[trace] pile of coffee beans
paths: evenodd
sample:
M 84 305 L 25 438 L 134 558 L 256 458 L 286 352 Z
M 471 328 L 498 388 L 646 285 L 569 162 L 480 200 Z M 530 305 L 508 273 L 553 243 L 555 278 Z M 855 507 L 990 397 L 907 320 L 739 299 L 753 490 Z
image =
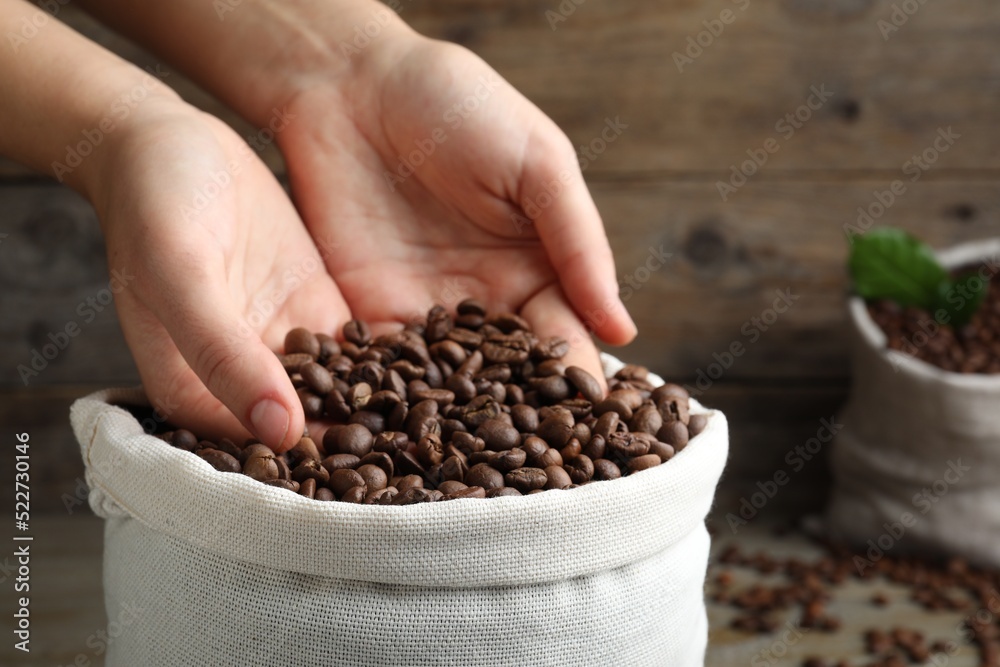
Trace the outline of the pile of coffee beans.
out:
M 908 354 L 945 370 L 960 373 L 1000 373 L 1000 280 L 995 274 L 990 277 L 989 289 L 983 302 L 969 323 L 958 329 L 937 323 L 933 314 L 918 308 L 902 308 L 893 301 L 879 300 L 868 304 L 869 315 L 886 334 L 888 347 Z M 970 271 L 960 270 L 957 274 L 962 275 Z
M 277 454 L 258 442 L 205 441 L 182 429 L 161 436 L 175 446 L 195 453 L 220 471 L 236 473 L 319 500 L 401 505 L 454 499 L 525 495 L 619 478 L 665 463 L 707 426 L 707 415 L 690 413 L 688 392 L 677 384 L 651 386 L 646 368 L 629 364 L 608 380 L 609 393 L 587 370 L 561 362 L 570 346 L 560 338 L 538 339 L 526 321 L 514 313 L 491 314 L 475 299 L 459 303 L 454 317 L 439 305 L 398 332 L 374 337 L 365 321 L 352 320 L 343 327 L 343 340 L 299 328 L 288 332 L 280 359 L 297 390 L 307 418 L 332 423 L 320 440 L 306 435 L 287 453 Z
M 867 667 L 901 667 L 928 663 L 945 664 L 960 651 L 959 640 L 976 648 L 982 667 L 1000 667 L 1000 571 L 973 568 L 957 557 L 943 564 L 885 555 L 876 561 L 842 548 L 826 545 L 829 554 L 811 563 L 797 558 L 778 558 L 766 553 L 744 554 L 736 544 L 722 550 L 714 566 L 717 572 L 710 585 L 709 598 L 715 602 L 732 606 L 741 612 L 731 622 L 733 628 L 748 632 L 765 634 L 777 631 L 781 627 L 776 612 L 797 608 L 799 627 L 833 633 L 841 630 L 841 620 L 826 614 L 825 608 L 836 588 L 850 578 L 869 581 L 882 580 L 909 587 L 911 601 L 927 611 L 961 611 L 965 619 L 957 629 L 958 638 L 929 640 L 921 631 L 904 627 L 870 628 L 863 631 L 865 650 L 871 661 L 863 663 Z M 748 568 L 762 575 L 783 575 L 790 583 L 772 585 L 754 584 L 742 590 L 735 590 L 733 574 L 728 567 Z M 847 667 L 848 661 L 835 662 L 820 657 L 811 657 L 802 662 L 803 667 Z M 876 592 L 869 600 L 874 607 L 885 608 L 890 601 L 884 593 Z

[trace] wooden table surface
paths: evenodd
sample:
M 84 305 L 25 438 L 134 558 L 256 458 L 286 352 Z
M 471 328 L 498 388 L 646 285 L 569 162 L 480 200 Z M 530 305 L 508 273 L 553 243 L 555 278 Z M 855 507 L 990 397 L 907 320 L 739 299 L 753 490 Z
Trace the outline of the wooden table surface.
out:
M 34 631 L 30 657 L 14 651 L 6 640 L 0 648 L 0 665 L 27 667 L 76 665 L 96 667 L 103 664 L 101 631 L 106 628 L 101 589 L 102 522 L 91 514 L 81 513 L 75 516 L 47 517 L 35 521 L 35 559 L 32 564 L 32 619 Z M 864 582 L 850 580 L 834 590 L 829 612 L 843 620 L 843 629 L 833 634 L 798 627 L 798 611 L 791 611 L 779 618 L 780 627 L 774 634 L 754 635 L 730 629 L 729 624 L 735 613 L 733 608 L 709 602 L 708 609 L 710 628 L 706 667 L 734 667 L 776 665 L 798 666 L 805 657 L 816 656 L 848 660 L 851 665 L 865 665 L 868 661 L 864 659 L 862 633 L 872 627 L 888 630 L 897 626 L 921 630 L 931 639 L 960 640 L 956 626 L 968 612 L 926 612 L 909 601 L 906 588 L 880 581 Z M 792 534 L 776 537 L 773 523 L 757 522 L 743 528 L 738 538 L 723 535 L 713 540 L 714 555 L 736 542 L 745 553 L 763 551 L 777 557 L 798 556 L 808 561 L 822 556 L 822 551 L 803 535 Z M 760 583 L 780 583 L 779 575 L 765 577 L 741 568 L 712 563 L 707 576 L 707 592 L 712 593 L 716 577 L 724 571 L 733 575 L 733 589 Z M 949 667 L 972 667 L 978 664 L 974 649 L 962 644 L 957 654 L 949 659 Z M 891 604 L 882 608 L 874 606 L 869 599 L 877 592 L 887 594 Z M 4 595 L 4 618 L 12 598 Z

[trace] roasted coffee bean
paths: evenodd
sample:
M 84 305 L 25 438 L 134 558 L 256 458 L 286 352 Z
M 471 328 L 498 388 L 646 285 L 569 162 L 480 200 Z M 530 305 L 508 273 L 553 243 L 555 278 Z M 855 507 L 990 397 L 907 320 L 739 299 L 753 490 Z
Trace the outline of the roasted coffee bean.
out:
M 472 380 L 464 375 L 458 374 L 454 374 L 447 379 L 444 386 L 452 393 L 454 402 L 460 405 L 466 404 L 477 396 L 476 388 Z
M 392 499 L 391 505 L 407 505 L 432 501 L 436 497 L 429 490 L 422 488 L 411 488 L 395 495 Z
M 477 353 L 476 351 L 483 341 L 483 336 L 467 327 L 466 328 L 454 329 L 447 334 L 447 339 L 457 343 L 465 349 L 471 351 L 469 355 Z M 459 324 L 459 319 L 456 319 L 456 324 Z M 470 320 L 463 320 L 466 322 L 472 321 Z
M 377 504 L 391 504 L 391 501 L 398 493 L 388 488 L 383 488 L 379 489 L 368 489 L 362 502 L 364 504 L 372 505 Z
M 666 383 L 653 390 L 651 394 L 651 398 L 656 405 L 667 400 L 684 401 L 688 401 L 690 397 L 688 391 L 683 387 L 676 384 Z
M 662 417 L 656 407 L 651 405 L 641 407 L 635 411 L 629 425 L 630 431 L 637 432 L 643 432 L 655 435 L 663 425 Z
M 672 446 L 677 453 L 682 450 L 687 446 L 689 439 L 688 429 L 681 421 L 673 421 L 663 425 L 656 435 L 657 439 Z
M 346 340 L 360 347 L 368 345 L 371 341 L 371 332 L 366 322 L 358 320 L 352 320 L 343 325 L 343 335 Z
M 333 390 L 333 379 L 331 373 L 323 366 L 318 363 L 311 361 L 302 365 L 299 372 L 305 382 L 306 386 L 314 393 L 320 396 L 324 396 Z
M 390 414 L 393 409 L 402 402 L 400 396 L 393 391 L 389 390 L 380 390 L 373 393 L 368 400 L 364 409 L 376 412 L 384 416 Z
M 420 462 L 426 466 L 430 466 L 439 464 L 443 461 L 444 455 L 444 446 L 439 435 L 431 433 L 424 436 L 418 441 L 416 449 L 416 455 Z
M 564 466 L 574 484 L 581 484 L 586 483 L 592 479 L 595 471 L 593 461 L 585 455 L 580 455 L 573 459 L 567 461 Z
M 340 429 L 336 441 L 336 452 L 344 454 L 352 454 L 360 458 L 370 452 L 373 444 L 374 438 L 371 432 L 366 428 L 359 424 L 350 424 Z
M 329 481 L 330 473 L 323 467 L 319 461 L 312 459 L 306 459 L 297 465 L 291 472 L 291 478 L 295 481 L 302 483 L 306 479 L 313 479 L 320 484 L 325 484 Z
M 462 459 L 457 456 L 451 456 L 444 460 L 441 465 L 441 473 L 445 480 L 463 481 L 469 469 L 468 464 Z
M 307 478 L 300 482 L 299 494 L 307 498 L 312 499 L 315 497 L 317 486 L 315 478 Z
M 614 412 L 606 412 L 599 417 L 592 430 L 593 435 L 602 437 L 606 441 L 611 434 L 618 432 L 619 428 L 620 420 L 618 413 Z
M 571 438 L 559 451 L 563 458 L 567 460 L 574 458 L 582 453 L 582 446 L 576 438 Z
M 593 435 L 588 442 L 583 448 L 582 452 L 595 461 L 598 459 L 603 458 L 606 452 L 606 441 L 604 437 L 600 435 Z
M 565 375 L 576 390 L 588 401 L 593 404 L 600 402 L 604 397 L 600 383 L 587 371 L 577 366 L 570 366 L 566 368 Z
M 679 399 L 668 398 L 656 404 L 665 424 L 674 421 L 678 421 L 686 425 L 689 421 L 690 417 L 688 401 Z
M 541 341 L 531 349 L 531 357 L 538 360 L 545 360 L 560 359 L 566 355 L 569 351 L 569 344 L 565 339 L 558 337 L 551 337 Z
M 505 395 L 504 401 L 506 405 L 513 407 L 524 403 L 524 392 L 520 386 L 511 383 L 503 384 Z
M 329 488 L 339 497 L 342 497 L 351 489 L 365 485 L 365 480 L 357 471 L 350 469 L 337 469 L 331 473 L 328 483 Z
M 348 424 L 355 424 L 363 426 L 373 435 L 380 433 L 385 430 L 386 424 L 386 418 L 380 413 L 369 410 L 363 410 L 353 413 L 348 420 Z
M 219 472 L 230 472 L 237 473 L 241 472 L 241 467 L 237 458 L 226 452 L 219 450 L 206 448 L 198 451 L 197 454 Z
M 556 375 L 552 375 L 547 377 L 533 378 L 529 381 L 530 386 L 536 390 L 543 403 L 552 404 L 568 399 L 571 395 L 570 385 L 564 377 Z
M 273 456 L 273 452 L 270 448 L 258 442 L 254 442 L 245 446 L 239 457 L 241 464 L 245 464 L 249 459 L 255 456 Z
M 304 460 L 313 460 L 317 462 L 321 461 L 324 456 L 313 439 L 307 436 L 303 436 L 287 453 L 289 459 L 293 464 L 297 464 Z
M 364 481 L 366 487 L 370 490 L 378 490 L 386 488 L 388 484 L 388 477 L 385 471 L 381 467 L 370 464 L 362 464 L 356 471 Z
M 497 452 L 490 462 L 490 465 L 502 472 L 507 472 L 522 467 L 526 462 L 527 456 L 523 449 L 516 448 L 506 451 Z
M 663 463 L 669 460 L 675 455 L 675 449 L 670 445 L 659 441 L 655 441 L 650 444 L 649 453 L 657 455 Z
M 337 500 L 334 494 L 329 488 L 324 487 L 320 487 L 315 490 L 314 498 L 318 501 L 328 502 Z
M 690 415 L 688 426 L 689 438 L 693 438 L 702 432 L 708 424 L 708 414 L 696 414 Z
M 360 462 L 360 458 L 351 454 L 334 454 L 323 459 L 322 464 L 332 475 L 336 470 L 345 469 L 355 469 Z
M 466 360 L 460 367 L 455 370 L 456 374 L 472 377 L 481 370 L 484 364 L 484 358 L 480 350 L 477 349 L 473 352 L 472 352 Z
M 512 376 L 512 372 L 510 366 L 504 363 L 494 365 L 485 367 L 473 376 L 473 381 L 477 383 L 477 387 L 479 382 L 485 380 L 491 385 L 498 382 L 501 383 L 509 382 Z
M 636 457 L 644 455 L 648 453 L 650 448 L 650 444 L 648 440 L 639 437 L 635 434 L 618 432 L 610 435 L 607 439 L 606 444 L 607 450 L 625 457 Z
M 487 494 L 486 490 L 478 486 L 472 486 L 461 489 L 444 496 L 441 500 L 454 500 L 466 498 L 486 498 Z
M 508 497 L 519 496 L 523 495 L 517 489 L 510 487 L 498 487 L 486 490 L 485 498 Z
M 436 361 L 444 361 L 454 368 L 459 366 L 468 358 L 468 352 L 464 347 L 454 340 L 447 339 L 434 343 L 429 348 L 429 352 L 432 358 Z
M 384 373 L 384 369 L 378 362 L 372 361 L 364 361 L 354 365 L 347 377 L 346 380 L 352 386 L 362 382 L 366 383 L 370 386 L 380 386 Z
M 248 476 L 259 481 L 265 481 L 277 479 L 279 475 L 278 467 L 275 461 L 275 457 L 272 452 L 271 454 L 254 455 L 247 460 L 243 466 L 243 473 Z
M 497 451 L 509 450 L 517 446 L 520 441 L 520 436 L 517 429 L 510 425 L 499 419 L 493 418 L 485 421 L 476 429 L 475 435 L 483 439 L 487 448 Z
M 340 501 L 358 504 L 363 502 L 368 492 L 364 485 L 360 485 L 352 488 L 345 492 L 340 498 Z
M 523 438 L 519 448 L 524 450 L 527 456 L 529 463 L 534 464 L 534 461 L 550 448 L 547 443 L 537 436 L 530 435 Z
M 500 405 L 490 396 L 478 396 L 462 408 L 461 415 L 461 421 L 471 428 L 477 428 L 488 420 L 497 418 L 502 412 Z
M 278 468 L 278 479 L 291 480 L 291 470 L 284 456 L 275 456 L 275 462 Z
M 492 335 L 482 345 L 480 349 L 485 361 L 491 364 L 521 364 L 528 360 L 529 352 L 529 344 L 521 338 L 507 335 Z
M 452 442 L 455 446 L 468 455 L 474 452 L 484 451 L 485 447 L 485 443 L 481 438 L 477 437 L 470 433 L 466 432 L 455 432 L 452 437 Z
M 533 463 L 538 467 L 546 468 L 552 466 L 561 466 L 564 464 L 564 460 L 559 450 L 554 448 L 549 448 L 538 457 Z
M 546 472 L 542 469 L 529 467 L 522 467 L 507 472 L 504 478 L 507 485 L 515 488 L 524 493 L 537 489 L 543 488 L 546 484 L 548 480 Z
M 562 466 L 556 465 L 552 465 L 544 468 L 547 480 L 545 486 L 546 489 L 564 489 L 568 487 L 573 483 L 571 477 Z
M 312 392 L 306 388 L 301 388 L 297 390 L 298 396 L 304 412 L 307 419 L 318 419 L 322 416 L 324 408 L 324 398 Z
M 314 361 L 314 356 L 304 353 L 294 353 L 292 354 L 278 355 L 278 358 L 286 372 L 290 375 L 298 373 L 303 366 Z
M 439 406 L 448 405 L 455 401 L 455 393 L 446 389 L 435 389 L 425 386 L 426 387 L 415 391 L 412 386 L 415 383 L 411 383 L 411 385 L 408 389 L 409 394 L 415 401 L 431 400 L 435 401 Z
M 616 413 L 620 419 L 625 420 L 631 419 L 633 412 L 626 400 L 619 396 L 617 397 L 609 395 L 608 397 L 593 405 L 592 411 L 594 415 L 599 417 L 610 412 Z
M 394 463 L 397 471 L 403 475 L 410 475 L 412 474 L 422 476 L 426 474 L 426 469 L 412 453 L 405 451 L 398 451 L 394 457 Z
M 662 462 L 659 456 L 655 454 L 646 454 L 632 459 L 627 466 L 629 473 L 634 473 L 660 465 Z
M 526 331 L 530 331 L 530 326 L 527 321 L 516 314 L 511 312 L 501 312 L 487 318 L 487 323 L 495 327 L 504 333 L 509 334 L 519 330 Z
M 395 468 L 392 457 L 389 453 L 373 451 L 360 459 L 359 465 L 375 465 L 381 468 L 390 479 L 394 474 Z
M 407 475 L 401 478 L 394 484 L 400 492 L 404 491 L 410 488 L 423 488 L 423 478 L 419 475 L 410 474 L 412 475 Z
M 174 446 L 187 451 L 195 451 L 199 441 L 193 433 L 184 429 L 179 429 L 174 432 L 170 443 Z
M 503 474 L 498 470 L 485 463 L 481 463 L 472 466 L 465 478 L 465 483 L 470 486 L 478 486 L 484 488 L 487 492 L 492 489 L 498 488 L 504 486 L 504 481 Z
M 468 430 L 464 423 L 456 419 L 444 419 L 440 422 L 441 426 L 442 441 L 452 441 L 456 433 L 466 433 Z
M 299 327 L 289 331 L 286 335 L 284 343 L 284 351 L 286 355 L 298 353 L 308 354 L 311 358 L 316 358 L 320 356 L 321 352 L 320 342 L 314 334 L 306 329 Z
M 536 432 L 538 436 L 545 440 L 550 446 L 555 448 L 560 449 L 569 441 L 573 434 L 573 422 L 571 414 L 568 420 L 560 415 L 554 414 L 546 418 L 540 423 Z
M 479 300 L 472 298 L 467 298 L 459 303 L 456 308 L 456 312 L 460 315 L 477 315 L 481 317 L 485 316 L 487 312 L 485 305 Z
M 344 396 L 338 389 L 333 389 L 326 397 L 324 401 L 324 410 L 326 417 L 332 420 L 340 422 L 346 422 L 349 418 L 351 414 L 351 408 Z
M 459 480 L 446 480 L 437 485 L 437 489 L 447 496 L 468 488 L 467 486 Z
M 282 479 L 273 479 L 262 482 L 266 485 L 284 489 L 297 493 L 300 487 L 299 483 L 293 481 Z
M 444 339 L 448 332 L 452 330 L 453 324 L 451 317 L 443 307 L 439 306 L 434 306 L 428 313 L 425 337 L 428 343 L 433 343 Z
M 593 479 L 598 480 L 611 480 L 620 478 L 622 476 L 620 468 L 613 462 L 607 459 L 602 458 L 593 461 L 594 473 Z
M 557 404 L 568 411 L 575 419 L 580 420 L 586 419 L 591 415 L 593 407 L 591 403 L 585 399 L 566 399 Z

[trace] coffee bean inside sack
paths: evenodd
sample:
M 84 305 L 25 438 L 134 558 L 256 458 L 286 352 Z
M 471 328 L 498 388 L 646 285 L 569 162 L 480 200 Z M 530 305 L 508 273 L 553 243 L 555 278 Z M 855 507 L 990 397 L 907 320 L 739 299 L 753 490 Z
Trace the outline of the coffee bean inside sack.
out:
M 989 286 L 983 301 L 968 323 L 958 328 L 937 322 L 933 313 L 914 307 L 903 308 L 891 300 L 879 300 L 868 303 L 869 316 L 886 334 L 888 348 L 903 352 L 948 371 L 960 373 L 1000 373 L 1000 280 L 994 272 L 986 278 Z M 954 271 L 955 276 L 977 275 L 978 265 Z
M 399 505 L 467 498 L 488 498 L 542 493 L 637 474 L 670 460 L 707 426 L 706 414 L 691 414 L 688 391 L 675 383 L 654 387 L 644 366 L 627 365 L 608 380 L 608 394 L 587 370 L 562 362 L 570 347 L 562 338 L 539 339 L 524 319 L 514 313 L 489 313 L 478 300 L 461 301 L 454 316 L 438 305 L 399 332 L 374 337 L 368 324 L 354 319 L 343 326 L 342 341 L 297 327 L 288 332 L 280 359 L 298 393 L 307 418 L 332 423 L 320 440 L 305 435 L 289 452 L 277 454 L 253 439 L 241 445 L 228 440 L 206 441 L 183 429 L 161 435 L 165 441 L 199 456 L 219 471 L 241 473 L 258 481 L 322 501 Z

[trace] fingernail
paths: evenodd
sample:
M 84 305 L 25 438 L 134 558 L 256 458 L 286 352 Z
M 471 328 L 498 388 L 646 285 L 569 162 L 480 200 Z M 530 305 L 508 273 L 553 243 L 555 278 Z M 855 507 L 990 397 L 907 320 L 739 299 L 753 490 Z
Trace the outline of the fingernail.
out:
M 250 414 L 250 420 L 255 434 L 265 444 L 273 448 L 281 445 L 288 431 L 290 419 L 288 412 L 282 405 L 271 399 L 262 399 L 253 408 Z

